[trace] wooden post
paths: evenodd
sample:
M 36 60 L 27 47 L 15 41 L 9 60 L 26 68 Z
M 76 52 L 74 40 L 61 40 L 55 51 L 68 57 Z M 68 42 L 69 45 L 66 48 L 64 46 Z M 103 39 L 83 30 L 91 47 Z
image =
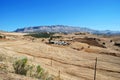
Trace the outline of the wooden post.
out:
M 60 69 L 58 75 L 59 76 L 59 80 L 60 80 Z
M 97 58 L 96 56 L 95 63 L 94 74 L 94 80 L 96 80 L 96 74 L 97 62 Z
M 52 59 L 54 58 L 51 58 L 51 67 L 52 65 Z

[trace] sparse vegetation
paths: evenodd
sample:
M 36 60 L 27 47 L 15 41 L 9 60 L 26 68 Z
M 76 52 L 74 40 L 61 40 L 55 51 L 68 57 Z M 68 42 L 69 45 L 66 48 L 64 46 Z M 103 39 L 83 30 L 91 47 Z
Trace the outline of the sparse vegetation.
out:
M 2 61 L 6 59 L 5 55 L 4 54 L 0 54 L 0 61 Z
M 6 72 L 8 67 L 6 63 L 5 64 L 6 58 L 4 54 L 0 54 L 0 71 L 2 71 Z
M 104 45 L 105 45 L 105 42 L 101 43 Z
M 75 33 L 75 35 L 86 35 L 86 33 L 84 33 L 78 32 L 80 33 Z
M 120 47 L 120 43 L 115 42 L 114 45 Z
M 48 72 L 43 69 L 40 65 L 34 66 L 36 65 L 29 65 L 27 64 L 28 60 L 27 58 L 21 58 L 23 59 L 16 60 L 13 65 L 16 75 L 17 74 L 28 76 L 40 79 L 41 80 L 54 80 L 54 78 L 57 78 L 50 75 L 49 74 Z
M 113 42 L 111 39 L 110 42 Z
M 30 69 L 30 66 L 28 65 L 27 64 L 28 59 L 26 58 L 22 58 L 22 59 L 15 61 L 15 63 L 13 65 L 14 69 L 16 74 L 26 75 L 28 70 Z
M 90 46 L 87 47 L 90 48 Z
M 31 36 L 37 38 L 48 38 L 54 34 L 55 33 L 49 33 L 46 32 L 42 33 L 31 33 L 27 35 L 24 36 Z
M 6 37 L 7 36 L 1 35 L 0 34 L 0 39 L 5 39 Z
M 95 46 L 105 48 L 105 46 L 99 43 L 96 39 L 97 38 L 88 38 L 87 36 L 83 38 L 75 38 L 74 41 L 85 43 L 89 44 L 91 46 Z
M 2 71 L 6 72 L 8 67 L 3 61 L 1 64 L 0 62 L 0 71 Z
M 40 67 L 42 66 L 39 65 L 35 68 L 37 68 L 36 73 L 36 75 L 34 75 L 38 78 L 41 78 L 44 72 L 44 69 Z
M 53 38 L 61 38 L 63 36 L 50 36 Z
M 0 39 L 2 39 L 2 36 L 0 34 Z
M 52 39 L 52 38 L 51 35 L 48 41 L 49 41 L 50 44 Z
M 120 48 L 118 47 L 120 44 L 120 36 L 108 37 L 98 36 L 90 34 L 91 35 L 85 34 L 87 35 L 80 35 L 70 34 L 66 35 L 59 33 L 61 34 L 55 34 L 51 36 L 48 38 L 41 38 L 39 39 L 34 37 L 28 36 L 22 36 L 26 34 L 27 33 L 19 33 L 21 34 L 15 33 L 7 33 L 3 34 L 0 34 L 6 36 L 6 39 L 2 38 L 1 40 L 0 38 L 0 76 L 1 80 L 63 80 L 61 79 L 68 80 L 73 80 L 77 79 L 78 80 L 82 78 L 89 80 L 89 79 L 92 80 L 94 65 L 95 60 L 96 56 L 100 59 L 98 59 L 99 63 L 97 67 L 98 68 L 105 72 L 101 74 L 105 77 L 99 76 L 97 76 L 98 79 L 102 79 L 103 80 L 107 79 L 108 74 L 111 80 L 113 80 L 119 79 L 119 61 L 120 53 L 119 55 Z M 54 44 L 46 44 L 50 38 L 50 42 Z M 21 56 L 25 56 L 27 57 L 17 58 Z M 97 75 L 102 75 L 100 74 L 102 73 L 97 73 Z M 63 36 L 61 37 L 55 37 L 57 36 Z M 105 45 L 102 45 L 104 41 Z M 69 46 L 63 46 L 64 44 Z M 82 69 L 76 69 L 79 68 L 79 67 Z M 86 67 L 90 67 L 91 68 L 86 68 Z M 82 66 L 84 67 L 80 67 L 81 66 Z

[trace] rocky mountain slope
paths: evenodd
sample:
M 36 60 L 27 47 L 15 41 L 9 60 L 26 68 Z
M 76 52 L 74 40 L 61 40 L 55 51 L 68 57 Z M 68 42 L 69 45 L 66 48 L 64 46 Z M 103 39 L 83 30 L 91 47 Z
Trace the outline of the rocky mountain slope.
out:
M 92 32 L 93 30 L 86 28 L 74 27 L 70 26 L 58 25 L 55 25 L 51 26 L 42 26 L 28 27 L 15 30 L 15 32 L 63 32 L 68 33 L 77 32 L 81 32 L 79 31 L 84 32 Z
M 54 25 L 50 26 L 37 26 L 22 28 L 18 29 L 13 32 L 61 32 L 66 33 L 79 32 L 87 32 L 95 34 L 100 34 L 113 35 L 119 35 L 120 33 L 120 31 L 113 31 L 107 30 L 103 31 L 93 30 L 88 28 L 80 27 L 67 26 L 63 25 Z

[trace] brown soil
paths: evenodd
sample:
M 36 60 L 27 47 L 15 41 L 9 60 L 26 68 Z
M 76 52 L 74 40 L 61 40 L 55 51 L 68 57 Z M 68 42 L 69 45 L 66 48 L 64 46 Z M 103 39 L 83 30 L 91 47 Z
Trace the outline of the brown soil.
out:
M 95 46 L 104 48 L 106 47 L 98 43 L 97 39 L 95 38 L 75 38 L 74 41 L 85 43 L 90 44 L 88 45 Z

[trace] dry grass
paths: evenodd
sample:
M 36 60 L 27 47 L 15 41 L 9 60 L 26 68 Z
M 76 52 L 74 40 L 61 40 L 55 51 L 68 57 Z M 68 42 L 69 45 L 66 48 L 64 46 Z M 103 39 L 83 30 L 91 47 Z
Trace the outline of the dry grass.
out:
M 15 40 L 11 41 L 12 40 L 4 41 L 0 42 L 0 54 L 5 54 L 9 56 L 14 58 L 17 57 L 25 56 L 30 60 L 31 60 L 30 64 L 39 64 L 51 74 L 55 76 L 58 76 L 58 72 L 59 70 L 61 71 L 60 78 L 66 80 L 93 80 L 94 66 L 95 58 L 98 57 L 97 76 L 97 80 L 118 80 L 120 79 L 119 74 L 120 76 L 120 57 L 106 54 L 97 54 L 100 52 L 108 52 L 120 54 L 120 52 L 116 51 L 113 49 L 109 48 L 109 47 L 104 49 L 104 48 L 94 46 L 90 46 L 90 48 L 88 48 L 89 45 L 85 43 L 77 42 L 71 42 L 71 45 L 67 46 L 58 46 L 48 45 L 41 41 L 41 39 L 39 39 L 33 42 L 28 38 L 24 40 L 21 38 L 16 37 Z M 28 77 L 23 79 L 21 80 L 35 80 L 33 79 Z M 72 48 L 75 48 L 80 49 L 83 47 L 85 48 L 81 50 L 76 50 Z M 70 37 L 74 36 L 72 33 L 72 36 L 66 35 L 64 36 L 66 37 Z M 51 67 L 51 58 L 53 58 L 52 65 Z M 21 76 L 19 76 L 19 79 L 23 77 Z M 18 77 L 16 76 L 15 76 L 11 78 Z M 3 59 L 1 58 L 3 61 L 4 59 L 3 57 Z M 77 36 L 78 37 L 81 35 Z M 56 79 L 58 79 L 57 77 Z M 8 58 L 7 59 L 8 61 Z

